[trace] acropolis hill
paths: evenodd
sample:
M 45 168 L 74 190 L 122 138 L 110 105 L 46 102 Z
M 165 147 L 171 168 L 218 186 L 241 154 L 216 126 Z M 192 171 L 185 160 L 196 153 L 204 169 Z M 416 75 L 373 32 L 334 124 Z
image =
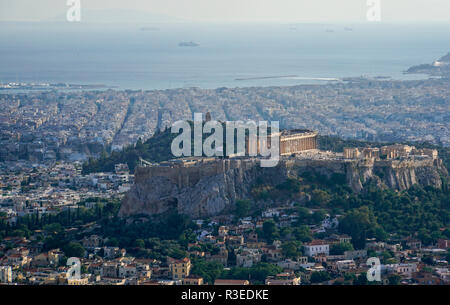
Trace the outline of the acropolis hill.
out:
M 390 149 L 392 158 L 388 157 L 384 158 L 362 154 L 350 157 L 340 153 L 327 152 L 316 149 L 302 150 L 289 155 L 281 156 L 279 164 L 275 167 L 269 168 L 261 168 L 257 158 L 242 157 L 225 159 L 219 158 L 193 158 L 177 159 L 153 165 L 138 167 L 135 172 L 135 184 L 123 200 L 119 215 L 124 217 L 141 214 L 156 215 L 171 211 L 175 211 L 194 217 L 204 217 L 231 212 L 237 199 L 250 198 L 251 187 L 257 179 L 265 184 L 276 185 L 283 183 L 287 178 L 297 178 L 306 172 L 315 172 L 329 177 L 335 173 L 343 175 L 348 185 L 356 192 L 361 192 L 372 181 L 382 188 L 390 188 L 396 190 L 404 190 L 416 184 L 441 188 L 442 184 L 440 174 L 448 175 L 440 159 L 432 152 L 425 151 L 431 155 L 419 154 L 424 152 L 417 150 L 409 150 L 418 154 L 399 155 L 393 152 L 402 151 L 402 146 Z

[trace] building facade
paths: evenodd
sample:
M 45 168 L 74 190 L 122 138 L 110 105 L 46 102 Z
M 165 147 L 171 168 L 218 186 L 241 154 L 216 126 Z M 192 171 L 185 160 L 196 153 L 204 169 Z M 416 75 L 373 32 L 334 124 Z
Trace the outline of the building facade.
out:
M 173 259 L 169 259 L 169 271 L 172 276 L 173 281 L 174 280 L 181 280 L 189 276 L 190 274 L 191 267 L 191 263 L 190 259 L 186 257 L 186 258 L 179 260 Z
M 318 133 L 313 131 L 305 130 L 287 130 L 280 133 L 280 155 L 289 155 L 297 153 L 308 150 L 318 149 L 318 145 L 317 140 Z
M 315 240 L 311 242 L 305 245 L 304 244 L 305 255 L 312 257 L 321 254 L 329 255 L 329 244 L 326 243 L 320 240 Z
M 273 137 L 278 136 L 279 140 L 279 153 L 281 156 L 285 156 L 294 154 L 309 150 L 318 149 L 318 144 L 317 140 L 318 132 L 313 131 L 309 130 L 302 130 L 297 129 L 293 130 L 283 130 L 278 133 L 268 137 L 266 145 L 269 149 L 273 140 Z M 260 139 L 255 137 L 250 137 L 246 136 L 246 154 L 249 155 L 261 154 L 260 146 L 265 144 L 260 144 Z

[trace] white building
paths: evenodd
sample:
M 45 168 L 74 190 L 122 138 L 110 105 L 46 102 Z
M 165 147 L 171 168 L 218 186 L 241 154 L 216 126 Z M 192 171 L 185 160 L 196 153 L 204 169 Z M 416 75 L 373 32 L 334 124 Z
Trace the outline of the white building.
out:
M 306 255 L 310 257 L 316 256 L 318 254 L 322 254 L 329 255 L 329 244 L 328 244 L 323 241 L 319 240 L 315 240 L 311 242 L 305 245 L 304 244 L 305 254 Z

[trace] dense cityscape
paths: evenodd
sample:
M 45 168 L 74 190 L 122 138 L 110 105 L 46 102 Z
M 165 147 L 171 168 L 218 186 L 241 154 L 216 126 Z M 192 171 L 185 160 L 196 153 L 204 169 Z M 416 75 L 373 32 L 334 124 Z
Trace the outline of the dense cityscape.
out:
M 133 186 L 135 176 L 126 163 L 116 163 L 112 172 L 83 172 L 83 158 L 76 156 L 108 158 L 107 148 L 128 145 L 132 140 L 149 137 L 142 145 L 151 147 L 154 139 L 150 134 L 171 121 L 167 113 L 153 108 L 143 117 L 136 112 L 139 96 L 157 94 L 107 91 L 102 93 L 87 92 L 68 95 L 67 100 L 56 103 L 51 116 L 34 107 L 35 100 L 22 104 L 22 99 L 29 100 L 29 95 L 15 97 L 18 107 L 6 114 L 31 113 L 27 120 L 17 120 L 16 124 L 23 127 L 10 129 L 16 136 L 4 138 L 20 150 L 2 154 L 4 160 L 1 164 L 1 209 L 0 278 L 3 283 L 27 284 L 112 285 L 196 285 L 265 284 L 269 285 L 334 284 L 367 284 L 368 257 L 379 257 L 381 264 L 382 280 L 376 284 L 447 284 L 449 279 L 448 264 L 449 228 L 447 172 L 436 149 L 419 149 L 405 145 L 376 147 L 346 148 L 341 152 L 311 149 L 284 158 L 310 162 L 356 162 L 357 166 L 371 162 L 390 162 L 387 171 L 355 180 L 368 192 L 358 193 L 353 181 L 340 178 L 340 173 L 334 169 L 329 176 L 320 174 L 323 164 L 316 163 L 316 171 L 304 172 L 299 176 L 274 185 L 258 181 L 249 186 L 251 197 L 239 199 L 230 211 L 198 218 L 177 214 L 144 215 L 145 209 L 138 210 L 138 214 L 118 218 L 120 208 L 127 209 L 123 199 Z M 79 98 L 103 95 L 103 103 L 97 99 L 91 107 L 95 120 L 86 118 L 74 108 Z M 394 164 L 412 164 L 417 178 L 394 177 L 387 180 L 384 176 Z M 69 257 L 81 257 L 81 278 L 69 278 L 66 262 Z M 383 215 L 386 203 L 396 216 Z M 56 93 L 39 93 L 51 101 Z M 154 137 L 165 137 L 170 133 L 158 131 Z M 370 188 L 374 181 L 384 187 Z M 154 121 L 144 119 L 154 112 Z M 139 123 L 140 119 L 147 123 L 142 130 Z M 418 209 L 412 214 L 410 208 L 411 203 Z M 384 202 L 381 211 L 375 203 Z M 123 109 L 116 115 L 112 115 L 116 109 Z M 62 129 L 67 134 L 66 138 L 61 136 Z M 182 92 L 200 91 L 193 88 Z M 134 102 L 120 102 L 129 98 Z M 443 106 L 436 102 L 436 110 Z M 347 145 L 356 145 L 350 140 Z M 153 166 L 168 166 L 149 163 Z
M 122 295 L 130 302 L 140 289 L 144 301 L 181 304 L 220 303 L 263 303 L 286 304 L 311 296 L 336 303 L 339 290 L 347 301 L 362 301 L 352 293 L 359 289 L 370 289 L 364 299 L 385 300 L 388 289 L 410 289 L 396 294 L 403 300 L 424 293 L 414 286 L 450 286 L 450 81 L 449 4 L 447 0 L 428 2 L 402 0 L 336 1 L 329 0 L 189 1 L 58 1 L 0 1 L 0 288 L 2 296 L 39 298 L 37 291 L 45 293 L 45 298 L 56 296 L 45 289 L 71 289 L 58 303 L 80 296 L 85 303 L 93 294 L 100 297 Z
M 216 120 L 278 120 L 282 128 L 302 128 L 315 130 L 324 135 L 336 135 L 340 137 L 392 142 L 398 141 L 427 142 L 448 147 L 450 143 L 448 135 L 448 80 L 409 81 L 379 81 L 363 79 L 356 79 L 347 83 L 309 86 L 228 89 L 206 90 L 197 88 L 156 91 L 114 91 L 62 92 L 55 91 L 20 94 L 8 94 L 0 96 L 0 105 L 4 110 L 0 116 L 0 160 L 27 160 L 36 161 L 61 159 L 82 161 L 92 156 L 98 156 L 102 151 L 119 150 L 128 145 L 133 144 L 139 139 L 146 140 L 158 130 L 169 128 L 174 121 L 192 119 L 194 112 L 204 113 L 210 112 Z

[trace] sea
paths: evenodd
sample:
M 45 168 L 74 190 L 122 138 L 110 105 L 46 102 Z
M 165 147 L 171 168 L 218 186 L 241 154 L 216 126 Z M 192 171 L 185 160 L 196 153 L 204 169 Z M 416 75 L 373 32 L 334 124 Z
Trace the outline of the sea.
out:
M 105 24 L 57 22 L 37 23 L 4 23 L 0 24 L 0 82 L 53 83 L 65 83 L 90 85 L 99 84 L 118 89 L 140 89 L 145 90 L 196 87 L 204 88 L 270 86 L 288 86 L 302 84 L 317 84 L 333 82 L 348 77 L 388 77 L 399 80 L 422 79 L 428 76 L 403 74 L 405 70 L 414 65 L 433 62 L 450 51 L 450 24 L 387 24 L 383 23 L 333 24 L 303 23 L 277 24 L 210 24 L 188 23 L 132 24 Z

